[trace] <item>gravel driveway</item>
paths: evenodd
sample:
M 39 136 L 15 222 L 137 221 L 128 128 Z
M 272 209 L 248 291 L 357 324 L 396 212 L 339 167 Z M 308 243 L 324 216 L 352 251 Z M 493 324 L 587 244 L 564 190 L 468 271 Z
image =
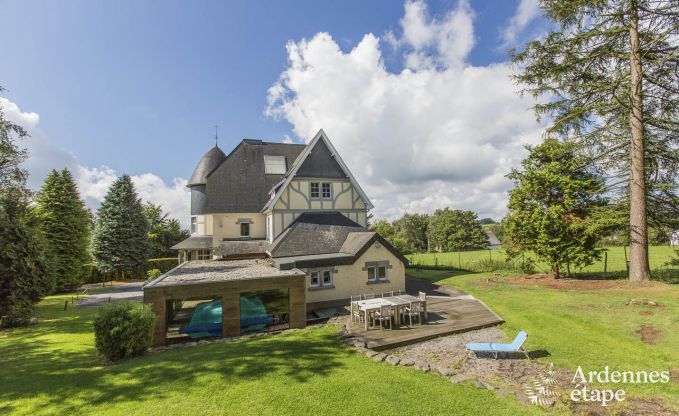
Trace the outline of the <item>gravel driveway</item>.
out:
M 80 300 L 78 304 L 79 307 L 100 306 L 107 303 L 112 302 L 127 300 L 128 301 L 141 301 L 143 298 L 143 293 L 142 288 L 143 282 L 133 282 L 131 283 L 122 283 L 111 287 L 107 287 L 104 291 L 88 295 Z

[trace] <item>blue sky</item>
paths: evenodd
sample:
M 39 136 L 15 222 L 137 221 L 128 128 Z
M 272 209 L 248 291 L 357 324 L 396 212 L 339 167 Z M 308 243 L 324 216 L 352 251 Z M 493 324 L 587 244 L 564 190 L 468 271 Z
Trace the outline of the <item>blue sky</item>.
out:
M 214 124 L 220 125 L 220 146 L 227 151 L 244 137 L 280 141 L 287 136 L 297 141 L 305 139 L 300 120 L 282 110 L 274 117 L 267 92 L 290 67 L 288 41 L 297 44 L 325 31 L 346 57 L 370 32 L 378 39 L 382 65 L 389 74 L 399 75 L 408 65 L 405 55 L 414 50 L 433 57 L 444 52 L 432 41 L 423 46 L 410 41 L 403 23 L 404 3 L 394 1 L 356 2 L 306 1 L 232 2 L 210 1 L 63 1 L 0 0 L 2 59 L 0 84 L 8 90 L 1 95 L 19 107 L 21 112 L 39 114 L 39 123 L 35 127 L 48 145 L 71 154 L 81 166 L 96 168 L 106 166 L 118 173 L 137 175 L 153 173 L 169 184 L 175 178 L 187 178 L 201 155 L 213 144 Z M 462 5 L 456 1 L 431 1 L 416 4 L 426 8 L 423 19 L 430 29 L 454 10 L 464 8 L 473 23 L 473 45 L 463 57 L 465 67 L 491 68 L 508 60 L 506 50 L 519 40 L 508 41 L 506 31 L 511 24 L 521 40 L 531 37 L 540 27 L 540 20 L 529 14 L 527 23 L 516 20 L 522 4 L 518 1 L 481 0 Z M 445 71 L 447 63 L 433 67 L 412 66 L 413 72 Z M 289 86 L 285 94 L 293 99 L 302 93 Z M 398 186 L 398 177 L 387 182 Z

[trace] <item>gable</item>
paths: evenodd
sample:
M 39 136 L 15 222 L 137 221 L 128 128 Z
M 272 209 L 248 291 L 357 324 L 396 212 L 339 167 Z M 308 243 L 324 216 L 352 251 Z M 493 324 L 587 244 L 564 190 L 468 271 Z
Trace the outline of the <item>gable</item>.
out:
M 322 178 L 347 178 L 347 176 L 341 167 L 337 162 L 328 148 L 324 141 L 318 141 L 311 151 L 307 156 L 297 171 L 296 176 L 299 177 Z
M 349 179 L 351 186 L 356 192 L 359 198 L 367 210 L 373 209 L 373 205 L 327 137 L 322 129 L 321 129 L 294 162 L 289 171 L 284 177 L 282 181 L 271 188 L 269 194 L 271 197 L 264 207 L 263 211 L 271 210 L 276 204 L 293 179 L 299 177 L 338 179 Z M 319 172 L 325 172 L 326 175 L 342 175 L 337 177 L 313 175 Z M 301 168 L 305 166 L 304 175 L 300 174 Z M 311 161 L 307 164 L 310 157 Z

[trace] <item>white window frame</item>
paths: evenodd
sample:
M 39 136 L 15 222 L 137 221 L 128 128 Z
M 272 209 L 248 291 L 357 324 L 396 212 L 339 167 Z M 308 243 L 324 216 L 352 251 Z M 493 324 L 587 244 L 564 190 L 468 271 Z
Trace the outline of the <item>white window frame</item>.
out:
M 211 250 L 198 250 L 197 253 L 197 260 L 210 260 L 212 259 L 212 255 Z
M 334 274 L 332 269 L 317 269 L 309 272 L 310 279 L 310 283 L 309 287 L 318 289 L 321 288 L 330 288 L 334 287 Z M 329 277 L 329 282 L 325 282 L 326 272 Z M 317 283 L 314 283 L 314 279 L 317 279 Z
M 321 195 L 321 183 L 319 182 L 310 182 L 309 189 L 309 195 L 311 199 L 320 199 Z M 314 185 L 317 187 L 316 192 L 316 196 L 314 196 Z
M 191 234 L 196 234 L 197 230 L 197 218 L 194 216 L 192 216 L 191 219 Z
M 328 269 L 329 270 L 323 270 L 321 273 L 321 286 L 325 287 L 329 287 L 333 286 L 333 274 L 332 270 Z M 327 283 L 325 282 L 326 272 L 329 276 L 329 282 Z
M 377 280 L 377 267 L 375 266 L 370 266 L 366 268 L 366 269 L 368 276 L 368 282 L 376 282 Z M 370 274 L 370 273 L 371 269 L 373 273 L 373 277 L 371 279 Z
M 330 182 L 322 182 L 321 185 L 321 199 L 332 199 L 332 183 Z M 326 197 L 325 189 L 326 185 L 328 188 L 328 193 Z
M 366 267 L 366 271 L 368 275 L 368 282 L 374 283 L 375 282 L 381 282 L 388 281 L 388 267 L 387 263 L 382 265 L 374 265 Z M 384 276 L 380 276 L 380 269 L 384 269 Z M 371 279 L 370 275 L 372 269 L 373 276 Z
M 314 271 L 310 272 L 310 287 L 315 288 L 317 288 L 321 286 L 321 272 L 319 271 Z M 316 279 L 316 283 L 314 285 L 314 274 Z

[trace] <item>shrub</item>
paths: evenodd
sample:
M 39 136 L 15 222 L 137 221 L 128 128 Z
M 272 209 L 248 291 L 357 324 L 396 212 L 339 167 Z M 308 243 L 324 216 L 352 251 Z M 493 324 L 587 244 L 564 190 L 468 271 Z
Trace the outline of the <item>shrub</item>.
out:
M 154 315 L 150 308 L 142 304 L 130 302 L 117 302 L 104 306 L 99 310 L 94 322 L 95 344 L 98 352 L 111 361 L 115 361 L 125 358 L 143 355 L 151 345 L 154 325 Z
M 495 259 L 478 259 L 469 262 L 464 268 L 471 271 L 476 272 L 491 272 L 503 270 L 506 271 L 513 271 L 515 268 L 513 263 L 509 261 L 505 260 Z
M 152 269 L 147 271 L 147 276 L 146 283 L 150 282 L 154 280 L 160 276 L 162 274 L 160 270 L 158 269 Z

